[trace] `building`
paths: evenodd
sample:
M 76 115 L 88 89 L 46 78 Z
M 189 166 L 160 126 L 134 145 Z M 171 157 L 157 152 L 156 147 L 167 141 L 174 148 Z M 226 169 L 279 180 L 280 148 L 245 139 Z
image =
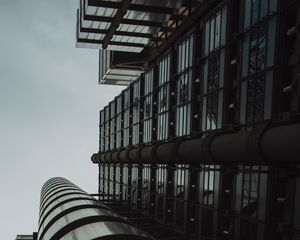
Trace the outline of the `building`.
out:
M 113 240 L 116 239 L 125 240 L 129 239 L 140 240 L 154 240 L 151 236 L 135 227 L 129 222 L 129 220 L 113 212 L 111 208 L 101 203 L 97 200 L 66 179 L 58 177 L 49 180 L 45 183 L 41 191 L 39 226 L 39 227 L 36 239 L 41 240 L 76 240 L 109 239 Z M 29 238 L 20 238 L 24 240 Z
M 129 85 L 117 96 L 113 96 L 111 102 L 100 111 L 100 136 L 99 151 L 92 156 L 92 162 L 99 166 L 99 200 L 107 204 L 119 204 L 179 234 L 182 239 L 282 240 L 287 239 L 300 239 L 300 176 L 299 168 L 300 150 L 300 66 L 299 62 L 300 46 L 300 2 L 296 0 L 211 0 L 161 1 L 139 0 L 107 1 L 81 0 L 77 23 L 77 47 L 99 48 L 99 83 Z

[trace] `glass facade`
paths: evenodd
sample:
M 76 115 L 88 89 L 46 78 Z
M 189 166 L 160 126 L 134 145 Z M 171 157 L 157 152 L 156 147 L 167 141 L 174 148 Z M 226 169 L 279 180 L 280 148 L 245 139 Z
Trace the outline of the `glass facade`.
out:
M 148 143 L 152 141 L 152 129 L 153 107 L 153 92 L 154 72 L 152 68 L 151 70 L 146 73 L 145 72 L 144 81 L 144 93 L 143 112 L 143 141 L 144 143 Z
M 202 47 L 203 64 L 201 64 L 201 75 L 200 73 L 202 112 L 202 131 L 208 131 L 223 127 L 222 126 L 223 97 L 224 78 L 225 60 L 226 31 L 227 17 L 227 9 L 224 7 L 208 18 L 203 31 L 203 49 Z
M 176 53 L 177 55 L 177 60 L 176 83 L 176 128 L 176 136 L 180 136 L 189 135 L 191 131 L 191 97 L 192 91 L 191 86 L 193 78 L 193 72 L 194 48 L 194 36 L 195 35 L 191 34 L 178 45 Z
M 133 83 L 133 92 L 132 111 L 132 144 L 135 145 L 139 143 L 140 141 L 140 117 L 140 112 L 141 110 L 140 105 L 141 87 L 141 82 L 139 78 L 138 80 Z
M 123 96 L 122 94 L 116 97 L 116 103 L 117 107 L 116 112 L 116 148 L 120 148 L 122 145 L 122 141 L 123 135 L 122 137 L 123 119 L 123 102 L 122 98 Z
M 131 91 L 130 87 L 123 91 L 124 97 L 124 102 L 123 109 L 124 107 L 123 120 L 123 147 L 126 147 L 130 145 L 131 141 L 130 129 L 131 119 L 131 111 L 130 107 L 131 99 Z
M 276 15 L 277 9 L 277 0 L 254 0 L 250 1 L 244 1 L 243 15 L 241 21 L 243 24 L 240 31 L 244 32 L 244 36 L 240 44 L 240 90 L 240 122 L 243 124 L 251 124 L 271 118 L 273 81 L 274 77 L 274 59 L 276 31 L 277 19 Z
M 167 40 L 146 52 L 151 56 L 145 62 L 143 71 L 138 81 L 132 82 L 115 101 L 115 118 L 116 144 L 112 145 L 112 138 L 106 139 L 112 132 L 112 122 L 108 130 L 106 123 L 106 107 L 100 113 L 100 137 L 101 141 L 100 156 L 105 152 L 108 143 L 112 151 L 107 154 L 118 155 L 110 162 L 99 161 L 100 172 L 99 177 L 100 199 L 104 202 L 119 200 L 122 207 L 136 211 L 159 229 L 163 228 L 178 233 L 180 237 L 167 235 L 176 239 L 231 240 L 298 239 L 300 208 L 297 203 L 300 198 L 299 189 L 298 162 L 286 161 L 286 157 L 291 159 L 292 151 L 286 151 L 272 162 L 268 154 L 274 152 L 273 139 L 269 142 L 264 137 L 275 126 L 299 122 L 298 112 L 276 112 L 276 96 L 286 94 L 288 89 L 281 82 L 291 82 L 292 78 L 287 81 L 280 79 L 298 75 L 298 57 L 279 48 L 285 48 L 292 52 L 299 48 L 296 21 L 300 15 L 299 11 L 294 9 L 293 16 L 289 17 L 285 8 L 298 5 L 289 1 L 267 0 L 243 0 L 241 1 L 220 1 L 213 6 L 202 4 L 204 11 L 196 18 L 190 18 L 188 6 L 184 17 L 174 20 L 174 33 L 162 32 Z M 295 86 L 287 86 L 293 88 L 292 96 L 285 96 L 284 108 L 289 109 L 288 104 L 296 94 Z M 182 33 L 176 24 L 185 22 L 185 16 L 187 20 L 187 28 Z M 287 66 L 276 66 L 277 62 L 285 61 Z M 288 133 L 297 140 L 298 136 L 292 130 Z M 297 149 L 292 145 L 282 149 Z M 283 46 L 287 43 L 293 43 L 291 47 Z M 290 73 L 287 69 L 294 69 Z
M 158 97 L 158 101 L 157 122 L 157 140 L 159 140 L 168 139 L 169 135 L 169 106 L 170 84 L 170 77 L 171 73 L 170 68 L 171 63 L 170 62 L 170 54 L 167 55 L 167 56 L 162 59 L 159 63 L 159 70 Z

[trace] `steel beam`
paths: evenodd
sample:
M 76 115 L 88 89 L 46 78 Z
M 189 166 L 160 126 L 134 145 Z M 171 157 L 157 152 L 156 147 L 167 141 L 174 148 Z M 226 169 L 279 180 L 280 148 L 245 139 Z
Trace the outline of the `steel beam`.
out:
M 110 45 L 114 45 L 123 46 L 132 47 L 143 48 L 146 46 L 143 44 L 141 44 L 129 42 L 110 41 L 109 44 Z M 79 38 L 78 37 L 77 42 L 81 43 L 98 44 L 102 44 L 103 47 L 104 43 L 104 40 L 100 40 L 88 39 Z
M 175 14 L 174 9 L 169 7 L 157 6 L 150 5 L 136 4 L 130 4 L 130 7 L 129 5 L 128 10 L 132 10 L 137 11 L 154 13 L 161 14 L 168 14 L 172 15 Z M 122 3 L 120 2 L 102 1 L 96 0 L 88 0 L 88 6 L 100 7 L 107 8 L 121 9 L 122 5 Z
M 131 0 L 124 0 L 120 3 L 122 4 L 116 13 L 114 19 L 111 23 L 107 34 L 105 36 L 103 40 L 102 48 L 105 49 L 106 49 L 108 45 L 120 24 L 127 11 L 130 4 L 131 4 Z

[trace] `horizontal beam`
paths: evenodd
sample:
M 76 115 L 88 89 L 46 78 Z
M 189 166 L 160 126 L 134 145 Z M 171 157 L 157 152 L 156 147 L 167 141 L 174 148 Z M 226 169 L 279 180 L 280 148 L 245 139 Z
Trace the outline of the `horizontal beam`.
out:
M 162 14 L 168 14 L 172 15 L 175 14 L 174 10 L 173 8 L 156 6 L 151 5 L 135 4 L 130 4 L 130 7 L 129 5 L 128 10 L 132 10 L 136 11 L 153 13 Z M 120 9 L 122 5 L 121 6 L 121 2 L 102 1 L 98 0 L 88 0 L 88 6 L 101 7 L 105 8 L 109 8 Z
M 160 41 L 163 39 L 156 37 L 155 37 L 151 34 L 147 33 L 131 32 L 121 31 L 117 31 L 116 30 L 115 35 L 124 36 L 132 37 L 147 38 L 154 41 Z M 108 33 L 108 30 L 100 29 L 91 28 L 87 28 L 81 27 L 80 30 L 80 32 L 88 33 L 103 34 L 105 34 L 104 35 Z
M 109 45 L 114 45 L 123 46 L 132 47 L 143 48 L 146 46 L 143 44 L 128 42 L 111 41 L 110 40 Z M 103 41 L 102 40 L 86 39 L 82 38 L 78 38 L 77 41 L 78 42 L 82 43 L 97 44 L 103 44 Z
M 132 0 L 123 0 L 120 7 L 115 14 L 114 20 L 112 21 L 108 30 L 108 34 L 105 35 L 103 39 L 103 43 L 102 48 L 105 49 L 106 49 L 108 45 L 120 24 L 124 17 L 127 12 L 128 8 L 131 3 Z
M 160 22 L 153 21 L 139 20 L 123 18 L 120 23 L 124 24 L 141 26 L 145 26 L 154 27 L 163 28 L 162 23 Z M 115 18 L 113 17 L 97 16 L 85 14 L 83 18 L 85 20 L 99 22 L 107 22 L 111 23 L 115 21 Z M 167 29 L 166 27 L 165 29 Z

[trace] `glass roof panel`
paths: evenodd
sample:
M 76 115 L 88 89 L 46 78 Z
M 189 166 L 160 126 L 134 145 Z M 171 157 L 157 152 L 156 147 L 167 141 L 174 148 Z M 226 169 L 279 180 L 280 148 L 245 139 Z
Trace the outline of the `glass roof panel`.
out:
M 114 69 L 110 69 L 109 74 L 116 74 L 123 75 L 134 76 L 139 77 L 140 75 L 143 71 L 137 70 L 130 70 L 118 68 Z
M 144 49 L 141 47 L 132 47 L 128 46 L 112 45 L 108 45 L 107 50 L 119 51 L 132 52 L 140 52 Z
M 85 10 L 85 12 L 87 15 L 100 16 L 110 17 L 114 17 L 114 16 L 117 11 L 117 9 L 109 8 L 97 7 L 91 6 L 87 6 Z
M 157 27 L 141 26 L 137 25 L 121 24 L 120 24 L 117 30 L 118 31 L 124 31 L 131 32 L 144 33 L 155 34 L 157 30 Z
M 84 20 L 82 20 L 81 26 L 85 28 L 100 29 L 106 30 L 109 29 L 110 25 L 110 23 L 108 22 L 99 22 Z
M 101 40 L 105 37 L 104 36 L 103 34 L 87 33 L 83 32 L 79 32 L 79 35 L 78 35 L 80 39 L 84 39 L 97 40 Z
M 132 81 L 136 79 L 139 76 L 134 76 L 118 75 L 109 75 L 111 74 L 107 75 L 102 79 L 117 80 Z
M 165 14 L 152 13 L 148 12 L 144 12 L 138 11 L 130 10 L 125 14 L 124 18 L 139 20 L 150 21 L 162 22 L 166 21 L 169 17 L 169 15 Z
M 131 82 L 130 81 L 114 80 L 102 80 L 101 79 L 100 84 L 113 85 L 117 85 L 126 86 L 130 85 Z
M 152 0 L 132 0 L 132 3 L 146 5 L 156 6 L 165 7 L 177 8 L 181 6 L 184 1 L 184 0 Z
M 89 43 L 78 41 L 77 40 L 76 47 L 79 48 L 83 48 L 98 49 L 102 49 L 102 44 L 95 44 Z
M 112 41 L 122 42 L 126 42 L 142 44 L 147 45 L 149 43 L 149 39 L 147 38 L 136 37 L 122 36 L 118 35 L 114 35 L 112 39 Z
M 78 17 L 80 20 L 78 30 L 78 40 L 77 47 L 81 47 L 101 49 L 103 44 L 91 43 L 85 43 L 84 40 L 96 40 L 100 41 L 105 38 L 105 34 L 95 33 L 95 29 L 103 30 L 107 30 L 111 27 L 111 22 L 102 22 L 98 21 L 84 20 L 85 16 L 90 15 L 88 16 L 110 17 L 113 19 L 118 9 L 113 8 L 112 6 L 107 7 L 92 6 L 92 2 L 88 0 L 80 0 L 80 13 Z M 162 23 L 166 22 L 170 18 L 170 14 L 165 14 L 153 12 L 155 8 L 150 10 L 149 12 L 143 12 L 143 8 L 139 8 L 138 5 L 150 6 L 157 7 L 177 9 L 182 4 L 184 0 L 132 0 L 132 4 L 137 4 L 133 9 L 137 10 L 128 10 L 124 16 L 124 19 L 128 19 L 140 21 L 148 21 Z M 150 41 L 150 38 L 135 36 L 125 36 L 120 33 L 121 35 L 114 34 L 111 41 L 116 42 L 112 44 L 108 44 L 107 49 L 115 51 L 138 52 L 142 51 L 144 47 L 141 45 L 148 45 Z M 148 26 L 125 24 L 120 23 L 116 31 L 140 33 L 148 34 L 154 36 L 157 32 L 159 28 L 156 26 Z M 137 44 L 137 46 L 130 46 L 116 45 L 117 42 L 127 43 L 126 45 L 130 45 L 129 43 Z M 121 2 L 121 0 L 106 0 L 106 2 Z M 93 3 L 97 6 L 97 1 Z M 104 21 L 108 21 L 110 19 L 104 19 Z M 89 29 L 93 29 L 88 34 Z M 81 29 L 86 32 L 80 32 Z

